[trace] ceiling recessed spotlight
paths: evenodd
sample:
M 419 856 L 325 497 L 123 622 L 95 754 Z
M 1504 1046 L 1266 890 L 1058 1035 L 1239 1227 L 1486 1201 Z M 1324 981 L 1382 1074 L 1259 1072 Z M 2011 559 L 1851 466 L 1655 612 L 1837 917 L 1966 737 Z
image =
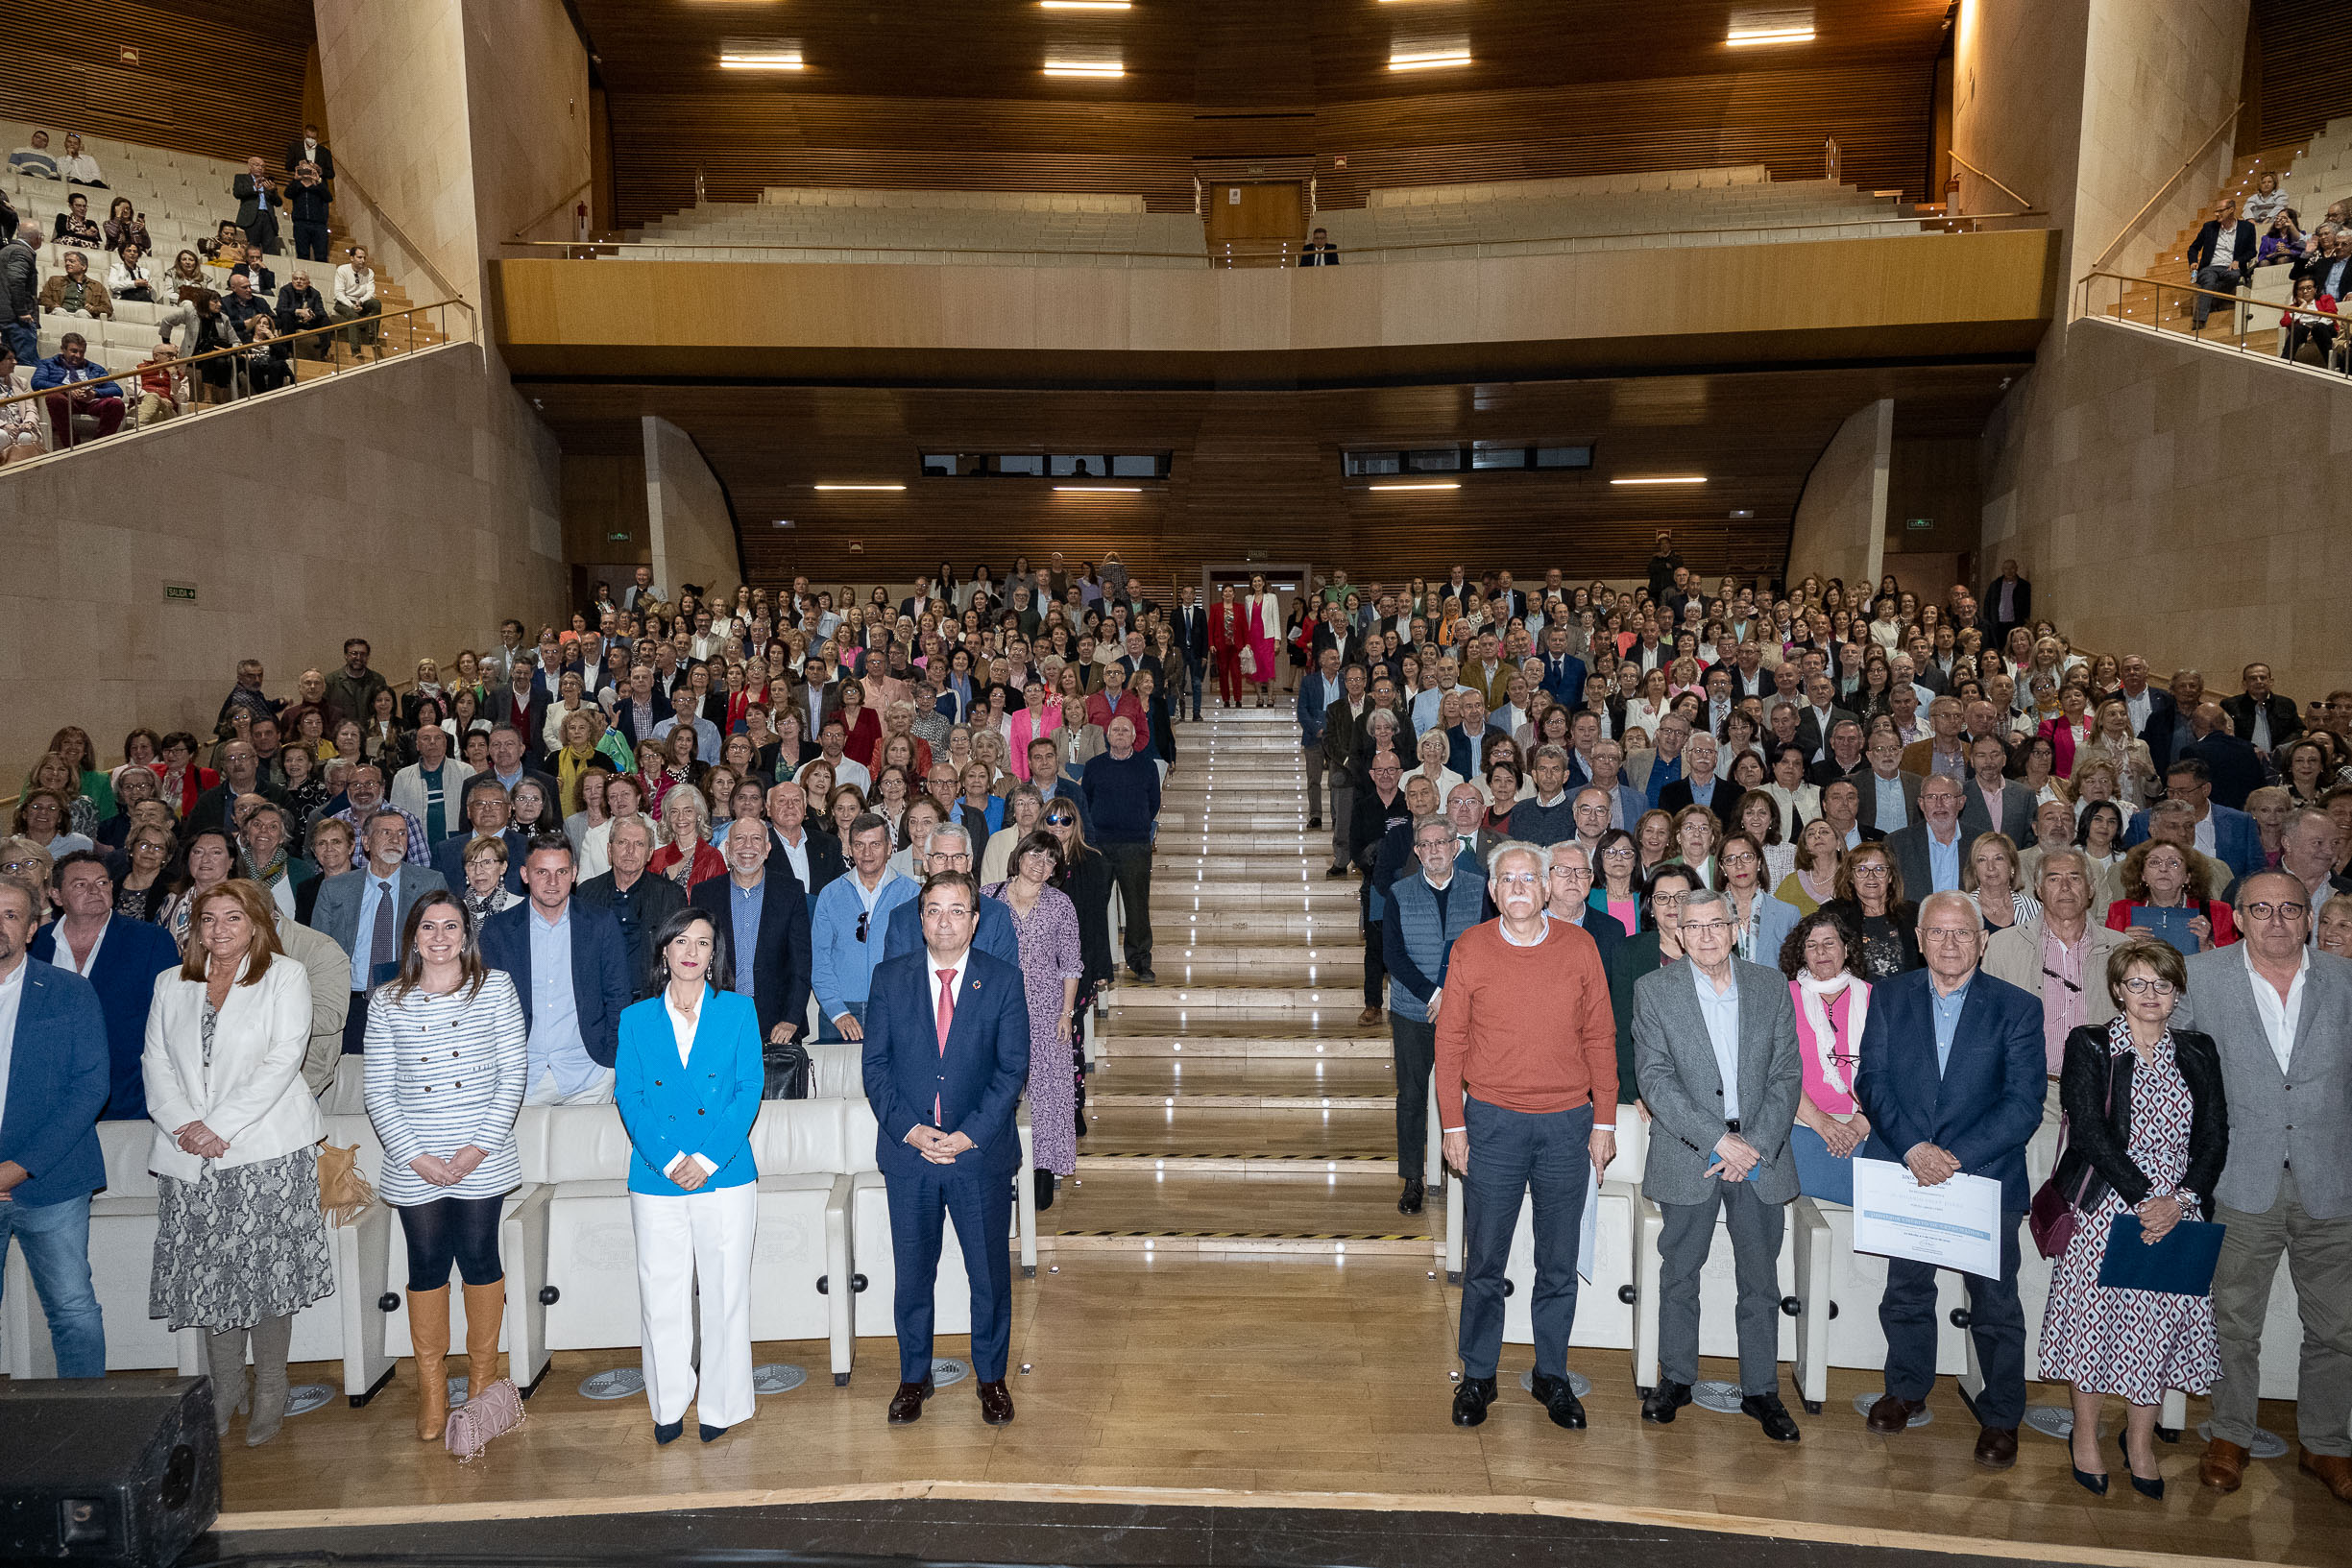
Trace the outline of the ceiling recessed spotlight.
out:
M 1812 41 L 1815 36 L 1815 18 L 1811 8 L 1736 12 L 1730 18 L 1726 42 L 1733 47 L 1782 44 Z
M 1058 60 L 1050 58 L 1044 62 L 1043 73 L 1051 77 L 1064 77 L 1104 79 L 1116 79 L 1124 76 L 1124 64 L 1115 60 Z
M 1130 0 L 1039 0 L 1040 9 L 1059 11 L 1089 12 L 1123 12 L 1131 9 Z
M 814 490 L 822 492 L 903 492 L 907 487 L 900 483 L 872 483 L 820 482 L 813 485 Z
M 1745 32 L 1734 30 L 1727 37 L 1727 44 L 1734 47 L 1791 43 L 1811 41 L 1817 36 L 1810 26 L 1802 28 L 1761 30 Z
M 1074 485 L 1056 485 L 1053 487 L 1055 493 L 1083 495 L 1137 495 L 1142 494 L 1142 487 L 1087 486 Z
M 1388 68 L 1394 71 L 1439 68 L 1471 64 L 1471 57 L 1467 48 L 1407 53 L 1393 53 Z
M 1612 486 L 1699 485 L 1707 482 L 1707 475 L 1660 475 L 1612 478 Z
M 1459 482 L 1453 481 L 1430 482 L 1373 484 L 1367 488 L 1373 492 L 1422 492 L 1452 491 L 1460 489 Z
M 721 40 L 718 63 L 723 70 L 780 70 L 796 71 L 806 68 L 801 45 L 790 39 L 727 38 Z

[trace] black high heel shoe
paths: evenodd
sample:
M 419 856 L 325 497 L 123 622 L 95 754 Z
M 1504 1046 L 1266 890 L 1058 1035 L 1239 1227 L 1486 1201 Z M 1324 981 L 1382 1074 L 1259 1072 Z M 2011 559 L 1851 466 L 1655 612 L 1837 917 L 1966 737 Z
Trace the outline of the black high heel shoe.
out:
M 2070 1461 L 2074 1481 L 2085 1489 L 2095 1495 L 2103 1497 L 2109 1494 L 2110 1477 L 2107 1473 L 2089 1473 L 2072 1464 L 2072 1445 L 2070 1440 Z M 2097 1445 L 2095 1437 L 2094 1446 L 2096 1451 Z
M 2132 1473 L 2130 1477 L 2131 1485 L 2140 1495 L 2154 1500 L 2162 1500 L 2166 1492 L 2166 1484 L 2163 1479 L 2145 1480 Z M 2128 1450 L 2127 1433 L 2119 1433 L 2119 1446 L 2125 1459 L 2127 1472 L 2130 1473 L 2130 1458 Z

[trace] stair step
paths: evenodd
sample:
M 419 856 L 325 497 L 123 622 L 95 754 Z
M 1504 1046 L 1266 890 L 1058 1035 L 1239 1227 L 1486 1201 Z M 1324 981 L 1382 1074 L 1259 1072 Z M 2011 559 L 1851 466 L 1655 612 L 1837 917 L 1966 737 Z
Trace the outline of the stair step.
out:
M 1241 1109 L 1262 1100 L 1333 1100 L 1352 1103 L 1370 1098 L 1393 1104 L 1394 1070 L 1388 1058 L 1200 1058 L 1189 1062 L 1175 1056 L 1156 1057 L 1121 1055 L 1101 1057 L 1087 1080 L 1088 1104 L 1163 1104 L 1172 1098 L 1181 1106 L 1193 1100 L 1214 1101 Z
M 1163 915 L 1180 920 L 1188 913 L 1236 910 L 1329 914 L 1358 907 L 1359 896 L 1354 880 L 1319 878 L 1273 882 L 1179 879 L 1162 873 L 1154 877 L 1151 903 L 1155 926 Z
M 1225 1013 L 1286 1014 L 1334 1011 L 1344 1008 L 1360 1013 L 1360 976 L 1356 986 L 1342 985 L 1335 977 L 1331 984 L 1309 987 L 1181 985 L 1165 979 L 1153 986 L 1128 980 L 1119 987 L 1116 1003 L 1126 1017 L 1136 1018 L 1152 1013 Z
M 1041 1248 L 1061 1252 L 1111 1250 L 1238 1255 L 1389 1253 L 1435 1258 L 1442 1247 L 1443 1214 L 1440 1194 L 1431 1192 L 1422 1215 L 1405 1216 L 1395 1211 L 1397 1186 L 1393 1170 L 1387 1180 L 1331 1180 L 1326 1173 L 1289 1170 L 1245 1175 L 1226 1172 L 1128 1170 L 1091 1170 L 1064 1182 L 1053 1207 L 1037 1216 Z
M 1194 932 L 1239 938 L 1258 938 L 1306 944 L 1314 950 L 1352 947 L 1361 954 L 1362 934 L 1358 928 L 1358 909 L 1344 905 L 1319 905 L 1316 913 L 1297 907 L 1275 910 L 1244 910 L 1224 908 L 1189 909 L 1189 899 L 1185 909 L 1173 911 L 1154 905 L 1154 940 L 1160 944 L 1182 943 Z

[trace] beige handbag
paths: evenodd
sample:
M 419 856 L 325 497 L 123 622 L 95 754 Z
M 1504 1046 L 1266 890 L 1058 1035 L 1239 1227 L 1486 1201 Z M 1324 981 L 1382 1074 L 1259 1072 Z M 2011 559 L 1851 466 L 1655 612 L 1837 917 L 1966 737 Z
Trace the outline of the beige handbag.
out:
M 340 1147 L 324 1139 L 319 1146 L 318 1165 L 322 1210 L 337 1227 L 353 1224 L 360 1214 L 376 1201 L 376 1194 L 358 1170 L 358 1146 Z

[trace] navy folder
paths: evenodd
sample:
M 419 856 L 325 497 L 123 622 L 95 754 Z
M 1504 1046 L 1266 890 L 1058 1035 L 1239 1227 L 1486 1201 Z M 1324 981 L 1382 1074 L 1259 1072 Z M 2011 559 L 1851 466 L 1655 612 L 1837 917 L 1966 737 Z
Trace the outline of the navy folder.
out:
M 2225 1226 L 2219 1223 L 2183 1220 L 2153 1245 L 2143 1241 L 2141 1221 L 2128 1212 L 2114 1219 L 2097 1283 L 2103 1288 L 2139 1290 L 2197 1296 L 2210 1294 Z
M 1815 1199 L 1851 1206 L 1853 1201 L 1853 1159 L 1833 1156 L 1822 1137 L 1801 1122 L 1792 1127 L 1789 1146 L 1795 1158 L 1802 1194 Z

